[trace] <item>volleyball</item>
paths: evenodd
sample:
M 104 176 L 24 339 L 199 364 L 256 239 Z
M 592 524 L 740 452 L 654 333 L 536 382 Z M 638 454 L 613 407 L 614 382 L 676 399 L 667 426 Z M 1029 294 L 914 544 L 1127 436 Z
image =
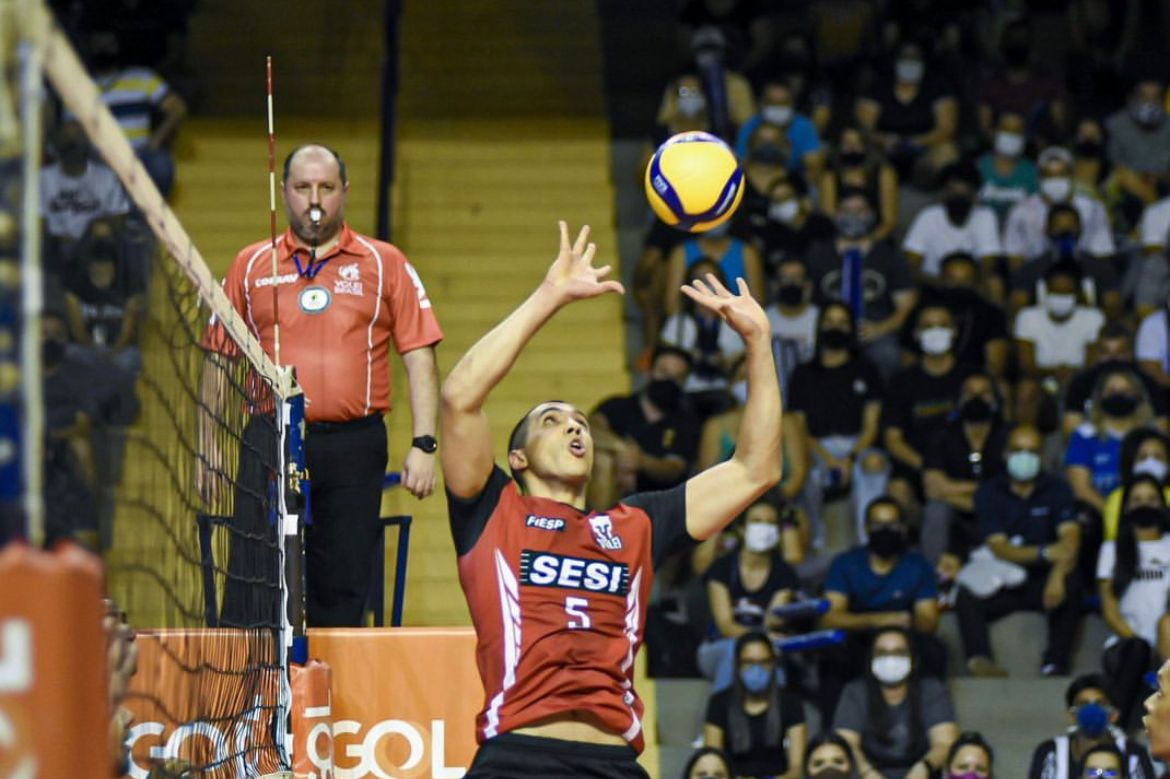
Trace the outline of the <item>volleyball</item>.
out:
M 709 133 L 696 131 L 677 134 L 666 141 L 656 150 L 645 171 L 645 192 L 653 210 L 665 224 L 691 232 L 703 232 L 721 224 L 731 217 L 741 202 L 743 191 L 743 173 L 731 148 L 724 141 Z

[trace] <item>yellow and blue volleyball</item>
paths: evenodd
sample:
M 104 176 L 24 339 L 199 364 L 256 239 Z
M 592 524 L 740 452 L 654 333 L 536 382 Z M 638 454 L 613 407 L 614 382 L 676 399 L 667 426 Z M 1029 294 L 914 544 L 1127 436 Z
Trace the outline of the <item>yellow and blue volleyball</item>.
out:
M 692 232 L 702 232 L 718 226 L 732 216 L 742 200 L 743 190 L 743 173 L 731 148 L 719 138 L 709 133 L 696 131 L 677 134 L 666 141 L 657 149 L 646 169 L 645 178 L 646 195 L 655 213 L 666 225 Z

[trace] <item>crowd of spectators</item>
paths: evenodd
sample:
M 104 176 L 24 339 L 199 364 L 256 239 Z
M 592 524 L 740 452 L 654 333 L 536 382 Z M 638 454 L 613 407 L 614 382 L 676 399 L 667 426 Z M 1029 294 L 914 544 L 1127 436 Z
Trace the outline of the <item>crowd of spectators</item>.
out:
M 633 283 L 643 326 L 643 389 L 599 405 L 592 420 L 604 433 L 594 501 L 673 483 L 730 455 L 736 426 L 743 424 L 742 342 L 721 322 L 688 305 L 679 284 L 711 273 L 726 284 L 741 276 L 768 310 L 785 404 L 783 484 L 730 529 L 664 570 L 646 632 L 653 673 L 708 676 L 714 684 L 701 751 L 686 776 L 990 777 L 994 750 L 976 733 L 961 734 L 947 690 L 948 649 L 970 676 L 1005 676 L 989 640 L 992 622 L 1017 611 L 1045 614 L 1048 635 L 1036 637 L 1036 675 L 1068 677 L 1080 622 L 1097 611 L 1112 634 L 1101 652 L 1102 676 L 1077 677 L 1068 689 L 1070 730 L 1038 747 L 1028 777 L 1155 776 L 1137 735 L 1147 673 L 1170 654 L 1170 549 L 1168 403 L 1170 399 L 1170 118 L 1170 61 L 1160 40 L 1170 24 L 1166 3 L 1061 0 L 1008 3 L 842 0 L 787 4 L 748 0 L 685 0 L 679 11 L 679 69 L 664 89 L 646 154 L 674 133 L 703 129 L 732 145 L 745 172 L 743 202 L 732 220 L 701 235 L 649 223 Z M 843 643 L 803 655 L 776 654 L 774 640 L 819 628 L 843 630 Z M 775 608 L 814 597 L 827 599 L 827 611 L 816 619 L 782 620 Z M 938 636 L 940 616 L 952 610 L 961 639 L 949 647 Z M 819 709 L 822 734 L 809 732 L 797 698 Z
M 139 344 L 148 298 L 148 282 L 155 245 L 141 215 L 131 203 L 119 179 L 93 149 L 78 119 L 50 91 L 47 95 L 45 158 L 40 177 L 42 242 L 45 276 L 45 311 L 42 324 L 44 383 L 47 430 L 45 489 L 49 541 L 68 536 L 98 550 L 111 544 L 115 489 L 121 476 L 126 430 L 140 410 L 134 386 L 143 361 Z M 186 103 L 158 71 L 181 72 L 186 18 L 193 2 L 53 2 L 54 11 L 81 52 L 106 106 L 111 110 L 142 164 L 165 197 L 171 193 L 176 175 L 171 147 L 186 110 Z

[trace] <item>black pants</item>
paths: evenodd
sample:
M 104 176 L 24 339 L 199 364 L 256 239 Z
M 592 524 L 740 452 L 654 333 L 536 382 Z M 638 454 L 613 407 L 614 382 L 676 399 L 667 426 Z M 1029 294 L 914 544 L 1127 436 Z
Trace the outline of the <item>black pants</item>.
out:
M 1134 724 L 1142 703 L 1150 690 L 1144 677 L 1152 669 L 1154 658 L 1152 648 L 1144 639 L 1136 638 L 1121 639 L 1105 650 L 1102 656 L 1102 667 L 1105 674 L 1111 682 L 1113 698 L 1120 715 L 1119 725 L 1125 729 Z
M 567 779 L 575 777 L 590 777 L 596 779 L 650 779 L 648 775 L 636 761 L 636 754 L 630 746 L 602 745 L 506 733 L 487 740 L 480 747 L 465 779 Z
M 1030 570 L 1026 581 L 1018 587 L 1001 590 L 984 599 L 977 597 L 965 588 L 960 587 L 955 606 L 965 653 L 967 658 L 992 656 L 988 624 L 1002 617 L 1018 611 L 1043 611 L 1043 593 L 1047 579 L 1047 570 Z M 1068 671 L 1076 630 L 1080 619 L 1082 595 L 1080 575 L 1075 569 L 1065 579 L 1066 595 L 1061 604 L 1047 613 L 1048 629 L 1048 643 L 1043 655 L 1042 664 L 1053 664 L 1063 671 Z
M 371 553 L 380 538 L 378 520 L 384 475 L 388 459 L 385 429 L 380 415 L 344 423 L 309 424 L 306 439 L 306 462 L 310 477 L 312 517 L 305 533 L 306 579 L 306 614 L 309 625 L 317 627 L 360 626 L 371 577 Z M 276 530 L 272 520 L 277 441 L 272 417 L 255 416 L 248 422 L 243 435 L 233 517 L 228 580 L 221 619 L 222 625 L 239 627 L 278 626 L 279 592 L 283 574 L 277 549 Z
M 378 521 L 384 479 L 388 458 L 385 428 L 381 416 L 375 415 L 343 424 L 309 424 L 306 440 L 306 462 L 310 473 L 312 520 L 306 531 L 306 608 L 308 624 L 317 627 L 359 626 L 370 585 L 372 551 L 381 539 Z
M 847 683 L 866 674 L 874 631 L 852 631 L 846 633 L 846 640 L 840 644 L 820 650 L 818 667 L 819 685 L 817 700 L 823 723 L 832 724 L 839 697 Z M 917 659 L 917 670 L 919 675 L 944 680 L 948 661 L 946 645 L 933 634 L 928 634 L 912 631 L 914 655 Z

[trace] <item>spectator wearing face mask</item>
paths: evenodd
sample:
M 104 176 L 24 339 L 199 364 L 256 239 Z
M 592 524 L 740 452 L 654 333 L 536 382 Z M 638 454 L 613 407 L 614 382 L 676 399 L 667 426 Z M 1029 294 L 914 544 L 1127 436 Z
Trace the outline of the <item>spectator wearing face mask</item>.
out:
M 1091 507 L 1099 517 L 1105 508 L 1105 497 L 1121 484 L 1120 458 L 1123 438 L 1132 431 L 1148 426 L 1152 420 L 1152 413 L 1144 387 L 1135 375 L 1124 369 L 1102 373 L 1092 395 L 1092 410 L 1087 420 L 1070 437 L 1065 456 L 1066 476 L 1077 500 Z
M 1041 255 L 1024 263 L 1012 276 L 1011 309 L 1017 311 L 1032 303 L 1045 301 L 1048 292 L 1044 279 L 1046 272 L 1060 263 L 1072 263 L 1079 267 L 1081 274 L 1081 294 L 1087 302 L 1102 309 L 1107 316 L 1114 318 L 1122 315 L 1122 303 L 1119 278 L 1111 260 L 1086 254 L 1079 245 L 1082 229 L 1079 211 L 1067 204 L 1052 205 L 1048 212 L 1045 231 L 1048 247 Z
M 912 42 L 904 42 L 898 48 L 892 68 L 874 89 L 857 100 L 856 115 L 861 125 L 875 136 L 902 179 L 909 179 L 918 168 L 914 181 L 930 181 L 934 172 L 958 157 L 954 141 L 958 118 L 958 105 L 952 86 L 928 69 L 924 47 Z
M 995 118 L 1009 112 L 1028 119 L 1028 126 L 1023 130 L 1028 138 L 1051 141 L 1063 136 L 1067 123 L 1067 95 L 1059 77 L 1040 68 L 1034 56 L 1032 23 L 1027 17 L 1010 20 L 1004 27 L 998 44 L 1002 65 L 979 85 L 979 120 L 982 131 L 990 136 Z
M 704 576 L 712 620 L 708 638 L 698 649 L 698 666 L 706 678 L 714 680 L 714 690 L 723 690 L 731 683 L 734 670 L 733 641 L 743 635 L 756 630 L 778 635 L 784 624 L 770 613 L 774 608 L 792 602 L 798 585 L 797 575 L 781 554 L 785 531 L 794 529 L 795 522 L 788 512 L 783 512 L 769 497 L 757 501 L 746 509 L 742 517 L 743 539 L 737 550 L 716 559 Z
M 728 757 L 723 750 L 710 747 L 702 747 L 694 752 L 688 761 L 679 779 L 736 779 L 736 775 Z
M 849 488 L 857 528 L 861 529 L 866 506 L 885 491 L 889 467 L 886 457 L 876 449 L 880 427 L 883 382 L 876 366 L 858 351 L 855 326 L 850 310 L 843 303 L 831 302 L 821 309 L 816 327 L 817 341 L 813 359 L 797 366 L 792 375 L 787 396 L 788 414 L 804 433 L 811 451 L 811 465 L 805 487 L 805 504 L 808 508 L 818 546 L 824 543 L 826 534 L 822 516 L 825 490 Z
M 810 118 L 796 109 L 795 98 L 787 79 L 771 78 L 764 83 L 759 95 L 759 113 L 743 124 L 738 133 L 736 143 L 736 154 L 742 158 L 748 154 L 748 140 L 759 125 L 766 123 L 780 128 L 785 132 L 791 154 L 786 162 L 789 170 L 802 174 L 808 180 L 816 182 L 824 168 L 825 152 L 816 127 Z
M 926 207 L 916 214 L 901 247 L 915 272 L 933 279 L 939 275 L 942 258 L 956 252 L 964 252 L 978 259 L 987 277 L 995 275 L 1002 249 L 995 214 L 990 208 L 976 205 L 976 198 L 980 183 L 979 171 L 971 163 L 956 163 L 945 167 L 940 176 L 943 188 L 940 202 Z
M 1072 151 L 1074 159 L 1073 174 L 1074 191 L 1098 200 L 1102 199 L 1102 186 L 1110 172 L 1110 167 L 1105 155 L 1104 129 L 1099 121 L 1091 116 L 1084 116 L 1077 123 L 1074 133 Z
M 1135 224 L 1142 209 L 1158 199 L 1157 185 L 1170 167 L 1170 123 L 1166 119 L 1165 105 L 1166 97 L 1164 84 L 1156 78 L 1142 78 L 1135 85 L 1129 96 L 1126 107 L 1110 116 L 1105 123 L 1108 140 L 1106 148 L 1107 158 L 1113 167 L 1114 177 L 1123 194 L 1122 209 L 1130 218 L 1130 224 Z
M 1085 420 L 1092 410 L 1092 394 L 1102 374 L 1116 370 L 1130 371 L 1140 379 L 1150 402 L 1152 411 L 1159 427 L 1166 431 L 1168 407 L 1166 394 L 1159 386 L 1156 380 L 1139 365 L 1134 356 L 1132 333 L 1122 322 L 1110 321 L 1102 327 L 1091 350 L 1093 363 L 1071 377 L 1066 388 L 1062 418 L 1062 428 L 1066 441 Z
M 89 159 L 89 145 L 83 130 L 76 120 L 62 123 L 56 133 L 53 145 L 57 160 L 42 169 L 40 176 L 41 217 L 48 242 L 45 255 L 53 260 L 47 270 L 68 276 L 75 246 L 83 238 L 93 220 L 114 217 L 122 217 L 130 211 L 130 204 L 116 175 L 107 167 Z
M 1145 678 L 1148 672 L 1156 668 L 1159 623 L 1165 615 L 1170 591 L 1170 526 L 1162 481 L 1146 474 L 1136 476 L 1123 489 L 1121 500 L 1123 510 L 1116 540 L 1102 543 L 1098 557 L 1096 574 L 1101 598 L 1101 614 L 1113 634 L 1106 642 L 1102 658 L 1102 669 L 1111 680 L 1119 713 L 1118 722 L 1124 730 L 1135 724 L 1147 689 Z
M 832 726 L 854 749 L 861 777 L 882 777 L 886 779 L 928 779 L 943 767 L 951 745 L 958 733 L 954 708 L 944 683 L 940 679 L 922 676 L 911 636 L 901 628 L 883 628 L 874 634 L 865 675 L 845 687 Z
M 1075 373 L 1086 366 L 1088 346 L 1096 340 L 1106 318 L 1099 309 L 1079 304 L 1082 274 L 1078 265 L 1064 262 L 1053 265 L 1043 276 L 1047 294 L 1042 304 L 1023 308 L 1016 316 L 1013 330 L 1018 356 L 1020 375 L 1016 389 L 1016 418 L 1021 421 L 1040 423 L 1046 429 L 1056 429 L 1055 409 L 1060 390 Z
M 697 306 L 686 296 L 678 294 L 681 305 L 677 313 L 672 314 L 665 322 L 659 335 L 659 343 L 683 350 L 691 355 L 692 368 L 683 387 L 700 419 L 705 420 L 713 415 L 727 410 L 732 400 L 728 393 L 730 387 L 729 374 L 731 368 L 744 352 L 743 340 L 722 319 L 701 306 Z M 708 257 L 702 257 L 688 268 L 686 276 L 687 280 L 706 279 L 707 274 L 713 274 L 722 284 L 727 280 L 717 262 Z
M 694 71 L 689 69 L 676 77 L 665 89 L 656 120 L 656 130 L 651 142 L 655 148 L 669 138 L 678 133 L 692 131 L 710 131 L 709 107 L 701 79 Z M 652 150 L 646 155 L 648 160 Z M 639 171 L 644 170 L 644 166 L 640 166 Z
M 1020 424 L 1010 433 L 1005 454 L 1006 472 L 982 483 L 975 493 L 975 511 L 986 546 L 997 559 L 1024 568 L 1024 581 L 1016 586 L 1005 586 L 982 597 L 960 585 L 955 605 L 969 671 L 976 676 L 1002 676 L 1006 673 L 993 662 L 988 627 L 989 623 L 1011 613 L 1024 610 L 1045 612 L 1048 617 L 1048 644 L 1042 656 L 1041 674 L 1062 675 L 1068 671 L 1073 641 L 1080 617 L 1080 583 L 1075 571 L 1081 532 L 1075 516 L 1073 493 L 1062 478 L 1044 473 L 1041 467 L 1042 436 L 1036 428 Z
M 1002 420 L 1002 403 L 992 377 L 985 373 L 973 373 L 964 380 L 955 409 L 945 429 L 933 435 L 925 454 L 923 468 L 923 484 L 927 502 L 924 509 L 920 542 L 923 553 L 931 563 L 936 565 L 941 581 L 953 581 L 969 552 L 980 543 L 979 524 L 974 512 L 975 493 L 982 483 L 1004 471 L 1002 455 L 1006 445 L 1007 432 Z
M 843 644 L 823 650 L 820 657 L 820 706 L 825 722 L 832 721 L 834 711 L 845 703 L 838 699 L 845 684 L 863 674 L 865 650 L 875 634 L 890 627 L 913 631 L 913 639 L 924 675 L 941 678 L 945 668 L 945 648 L 935 636 L 939 618 L 937 580 L 932 566 L 921 554 L 909 550 L 909 528 L 902 509 L 891 497 L 885 496 L 873 500 L 866 509 L 866 543 L 838 555 L 833 559 L 824 586 L 824 596 L 831 604 L 822 621 L 823 627 L 846 630 L 846 639 Z
M 832 730 L 827 730 L 811 739 L 806 749 L 804 759 L 804 778 L 809 779 L 858 779 L 857 771 L 852 748 L 846 740 Z
M 1102 517 L 1102 540 L 1108 541 L 1116 538 L 1122 507 L 1122 494 L 1124 485 L 1141 475 L 1149 476 L 1165 486 L 1168 503 L 1170 500 L 1170 440 L 1164 432 L 1148 427 L 1142 427 L 1131 431 L 1122 441 L 1120 458 L 1121 486 L 1115 489 L 1107 496 Z
M 911 271 L 905 259 L 897 249 L 885 242 L 876 241 L 873 236 L 875 221 L 873 205 L 863 190 L 852 189 L 842 192 L 835 220 L 837 231 L 836 241 L 819 243 L 810 249 L 806 261 L 814 287 L 814 301 L 822 306 L 829 301 L 840 301 L 849 306 L 859 326 L 858 335 L 863 350 L 885 376 L 891 375 L 900 365 L 901 357 L 897 334 L 915 305 L 916 297 Z
M 1107 213 L 1101 202 L 1085 195 L 1074 191 L 1072 176 L 1073 157 L 1066 148 L 1053 146 L 1043 150 L 1039 157 L 1039 192 L 1024 199 L 1010 210 L 1004 230 L 1003 246 L 1014 270 L 1026 261 L 1041 256 L 1049 246 L 1046 231 L 1048 212 L 1053 205 L 1060 203 L 1072 205 L 1081 216 L 1081 232 L 1077 247 L 1083 254 L 1101 258 L 1111 257 L 1116 250 Z
M 836 217 L 842 193 L 854 189 L 862 189 L 875 209 L 876 222 L 871 235 L 875 241 L 888 240 L 898 228 L 899 204 L 899 183 L 898 174 L 882 153 L 872 145 L 867 133 L 855 125 L 848 125 L 841 130 L 829 166 L 820 179 L 819 193 L 821 211 L 830 217 Z
M 86 243 L 81 250 L 82 269 L 66 281 L 66 301 L 72 339 L 78 346 L 91 352 L 97 357 L 108 359 L 121 370 L 133 374 L 141 368 L 141 355 L 137 346 L 139 321 L 142 311 L 142 293 L 132 288 L 125 265 L 119 262 L 118 245 L 112 241 L 99 240 Z
M 774 125 L 764 123 L 758 125 L 748 139 L 748 148 L 745 156 L 740 158 L 744 174 L 742 201 L 732 221 L 733 229 L 741 234 L 749 235 L 767 223 L 769 210 L 772 201 L 768 195 L 777 183 L 797 174 L 788 169 L 789 143 L 782 129 Z
M 884 444 L 893 461 L 889 490 L 904 506 L 917 506 L 923 498 L 922 471 L 927 450 L 934 435 L 945 429 L 963 384 L 975 368 L 958 362 L 954 353 L 955 326 L 951 312 L 942 305 L 919 308 L 915 331 L 915 338 L 921 355 L 915 363 L 899 371 L 890 381 L 883 409 Z
M 1027 197 L 1038 192 L 1038 178 L 1036 164 L 1026 156 L 1026 126 L 1022 114 L 1006 111 L 997 118 L 994 130 L 992 149 L 977 160 L 976 164 L 982 180 L 978 198 L 979 204 L 992 209 L 996 216 L 997 228 L 1002 230 L 1010 209 Z
M 1064 733 L 1040 743 L 1034 750 L 1027 779 L 1080 779 L 1085 776 L 1097 779 L 1114 779 L 1127 776 L 1131 779 L 1154 779 L 1157 775 L 1143 746 L 1129 739 L 1117 725 L 1118 714 L 1111 697 L 1107 679 L 1098 674 L 1085 674 L 1074 679 L 1066 689 L 1065 698 L 1068 726 Z M 1101 749 L 1113 755 L 1114 759 L 1094 760 L 1089 756 L 1099 754 Z M 1111 778 L 1107 771 L 1115 771 Z
M 767 193 L 766 210 L 749 218 L 753 243 L 761 254 L 766 278 L 775 280 L 780 262 L 794 260 L 802 263 L 810 247 L 819 242 L 831 240 L 835 233 L 833 222 L 823 214 L 812 211 L 812 206 L 804 179 L 797 174 L 790 174 L 775 179 Z M 770 284 L 769 294 L 775 292 L 775 284 Z
M 603 401 L 589 418 L 597 454 L 595 469 L 602 477 L 592 486 L 607 493 L 612 484 L 614 494 L 599 494 L 595 505 L 608 505 L 616 499 L 635 492 L 666 489 L 683 482 L 696 459 L 700 426 L 692 410 L 685 401 L 683 387 L 690 372 L 691 358 L 689 353 L 674 347 L 660 346 L 655 353 L 646 385 L 640 392 Z
M 946 762 L 946 779 L 994 779 L 993 768 L 994 754 L 992 749 L 980 733 L 968 731 L 960 734 L 950 747 Z
M 765 309 L 772 327 L 774 348 L 778 353 L 777 367 L 781 374 L 781 386 L 787 396 L 788 381 L 794 369 L 800 364 L 813 358 L 817 340 L 817 324 L 820 308 L 812 303 L 812 287 L 805 264 L 798 259 L 790 258 L 779 263 L 776 269 L 776 291 L 771 303 Z
M 740 778 L 772 776 L 781 779 L 798 779 L 808 733 L 802 706 L 798 698 L 782 688 L 776 675 L 777 655 L 768 635 L 751 631 L 739 637 L 735 644 L 736 675 L 731 686 L 712 695 L 708 702 L 704 731 L 704 746 L 722 749 L 728 754 Z
M 982 366 L 1000 382 L 1004 380 L 1008 363 L 1009 345 L 1006 315 L 1002 307 L 992 302 L 980 286 L 980 264 L 968 253 L 956 252 L 941 259 L 939 277 L 921 288 L 917 306 L 900 333 L 900 343 L 904 351 L 912 352 L 919 348 L 916 340 L 914 324 L 923 309 L 940 305 L 950 310 L 956 330 L 954 352 L 956 359 L 961 365 Z

